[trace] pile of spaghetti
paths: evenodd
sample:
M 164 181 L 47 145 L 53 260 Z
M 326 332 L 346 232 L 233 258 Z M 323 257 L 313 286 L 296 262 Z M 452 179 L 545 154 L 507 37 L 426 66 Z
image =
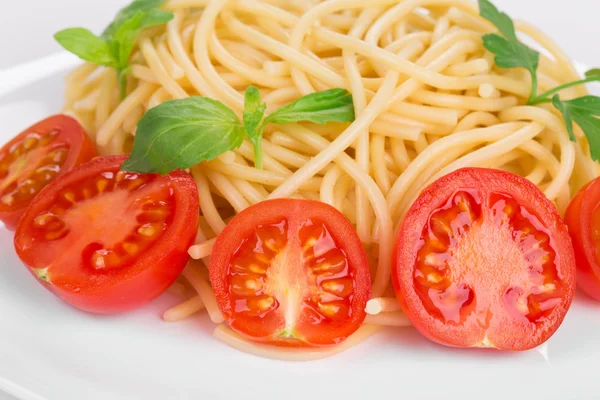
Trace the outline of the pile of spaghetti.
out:
M 165 313 L 165 320 L 178 321 L 206 307 L 213 323 L 224 322 L 207 279 L 206 265 L 215 238 L 237 212 L 268 198 L 289 197 L 320 200 L 336 207 L 354 224 L 370 259 L 373 299 L 368 303 L 366 324 L 340 346 L 308 353 L 286 350 L 276 356 L 295 359 L 321 357 L 354 345 L 383 325 L 406 325 L 390 284 L 391 259 L 395 230 L 419 192 L 435 179 L 461 167 L 476 166 L 503 169 L 526 177 L 540 187 L 563 214 L 573 191 L 598 175 L 598 165 L 591 159 L 585 137 L 577 127 L 578 143 L 571 142 L 560 113 L 549 105 L 525 106 L 531 85 L 529 74 L 523 69 L 499 69 L 494 63 L 494 56 L 483 47 L 482 34 L 495 31 L 492 24 L 480 17 L 475 3 L 461 0 L 229 0 L 170 0 L 163 7 L 176 15 L 167 25 L 145 30 L 133 53 L 126 97 L 121 101 L 116 71 L 91 64 L 82 65 L 68 76 L 65 112 L 77 117 L 87 129 L 103 154 L 130 153 L 138 121 L 148 109 L 168 100 L 200 95 L 219 100 L 241 115 L 245 90 L 250 84 L 258 87 L 267 106 L 267 113 L 311 92 L 344 87 L 353 94 L 356 118 L 352 124 L 293 124 L 268 127 L 263 139 L 264 169 L 255 169 L 252 146 L 247 140 L 240 148 L 190 168 L 200 190 L 201 218 L 196 245 L 189 250 L 192 261 L 172 290 L 184 296 L 186 301 Z M 539 90 L 544 91 L 579 78 L 570 60 L 548 37 L 530 25 L 518 22 L 517 29 L 545 50 L 538 69 Z M 266 355 L 271 350 L 246 342 L 223 326 L 215 334 L 235 347 Z M 586 88 L 581 86 L 561 92 L 564 99 L 585 95 Z

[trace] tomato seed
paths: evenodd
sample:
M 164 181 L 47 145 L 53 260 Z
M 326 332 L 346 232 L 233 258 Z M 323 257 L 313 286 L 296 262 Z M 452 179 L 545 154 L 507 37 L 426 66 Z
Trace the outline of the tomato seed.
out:
M 96 187 L 98 191 L 99 194 L 101 194 L 104 192 L 108 185 L 108 181 L 104 179 L 99 179 L 96 183 Z
M 339 279 L 326 281 L 321 284 L 321 287 L 327 292 L 340 297 L 347 297 L 353 294 L 354 290 L 353 283 L 352 279 L 348 278 L 343 279 Z

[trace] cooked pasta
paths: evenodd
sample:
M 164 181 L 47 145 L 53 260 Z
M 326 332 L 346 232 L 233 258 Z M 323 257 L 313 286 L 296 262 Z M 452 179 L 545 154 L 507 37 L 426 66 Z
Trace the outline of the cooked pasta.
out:
M 197 243 L 188 250 L 191 257 L 206 263 L 191 263 L 182 275 L 197 293 L 187 292 L 185 301 L 165 313 L 165 321 L 177 321 L 206 308 L 213 323 L 224 322 L 208 283 L 206 267 L 216 237 L 237 212 L 266 199 L 288 197 L 321 200 L 339 209 L 355 226 L 372 263 L 372 300 L 368 303 L 366 323 L 374 326 L 362 328 L 337 349 L 285 350 L 280 352 L 245 341 L 222 325 L 217 328 L 214 335 L 234 347 L 256 354 L 293 359 L 311 359 L 334 354 L 375 333 L 376 325 L 405 326 L 409 323 L 400 310 L 391 290 L 390 279 L 394 234 L 415 197 L 432 181 L 463 166 L 493 167 L 525 176 L 541 188 L 563 214 L 574 191 L 599 174 L 598 164 L 592 162 L 584 134 L 576 128 L 577 143 L 571 142 L 559 112 L 548 105 L 525 106 L 531 83 L 525 71 L 495 67 L 494 58 L 482 45 L 481 34 L 494 31 L 491 24 L 479 16 L 475 3 L 465 0 L 297 0 L 170 0 L 164 6 L 176 16 L 165 26 L 145 30 L 134 51 L 126 98 L 120 102 L 116 72 L 84 63 L 67 77 L 65 112 L 76 117 L 86 127 L 103 154 L 130 153 L 138 121 L 147 110 L 168 100 L 202 95 L 219 100 L 241 115 L 246 86 L 257 86 L 270 112 L 301 96 L 336 87 L 352 92 L 356 117 L 354 123 L 318 125 L 307 123 L 268 126 L 263 139 L 264 169 L 255 169 L 252 147 L 248 141 L 239 148 L 191 168 L 201 197 L 201 220 Z M 546 35 L 528 24 L 520 23 L 516 27 L 545 50 L 538 72 L 540 90 L 544 91 L 579 78 L 570 60 Z M 582 86 L 564 91 L 565 98 L 583 95 L 587 89 Z M 184 285 L 172 289 L 179 294 Z

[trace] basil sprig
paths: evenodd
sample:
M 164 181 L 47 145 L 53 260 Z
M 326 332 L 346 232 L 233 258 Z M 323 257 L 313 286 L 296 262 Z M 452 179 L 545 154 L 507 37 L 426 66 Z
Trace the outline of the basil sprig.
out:
M 265 117 L 266 105 L 261 102 L 260 94 L 257 88 L 250 86 L 245 93 L 245 104 L 242 121 L 238 117 L 230 108 L 218 101 L 204 97 L 193 97 L 165 102 L 151 109 L 143 116 L 138 125 L 132 153 L 123 165 L 121 169 L 133 172 L 166 174 L 176 169 L 185 169 L 201 162 L 210 160 L 228 151 L 238 148 L 247 136 L 254 147 L 256 168 L 262 168 L 262 156 L 261 143 L 264 130 L 269 123 L 286 124 L 306 121 L 321 124 L 329 122 L 353 122 L 355 117 L 351 93 L 343 89 L 333 89 L 305 96 L 279 109 Z
M 595 81 L 600 81 L 600 69 L 593 69 L 587 72 L 585 78 L 564 84 L 540 94 L 537 93 L 538 85 L 537 71 L 539 64 L 540 53 L 523 44 L 518 38 L 513 21 L 508 15 L 500 11 L 488 0 L 479 0 L 480 15 L 493 24 L 498 29 L 499 33 L 487 34 L 483 36 L 483 43 L 486 49 L 495 55 L 495 62 L 498 67 L 505 68 L 514 68 L 521 67 L 526 69 L 530 74 L 532 83 L 530 95 L 527 104 L 534 105 L 545 103 L 550 103 L 561 112 L 571 140 L 576 141 L 573 126 L 573 122 L 577 123 L 587 137 L 590 148 L 590 153 L 593 160 L 600 160 L 600 108 L 600 97 L 594 96 L 586 96 L 567 101 L 563 101 L 558 93 L 564 89 Z
M 99 65 L 115 68 L 118 75 L 121 97 L 125 97 L 126 91 L 127 76 L 130 71 L 129 59 L 138 37 L 143 30 L 147 28 L 164 24 L 173 18 L 173 14 L 159 8 L 166 0 L 136 0 L 128 6 L 119 11 L 112 23 L 105 29 L 101 36 L 97 36 L 87 29 L 78 27 L 65 29 L 56 33 L 54 37 L 60 45 L 83 60 Z

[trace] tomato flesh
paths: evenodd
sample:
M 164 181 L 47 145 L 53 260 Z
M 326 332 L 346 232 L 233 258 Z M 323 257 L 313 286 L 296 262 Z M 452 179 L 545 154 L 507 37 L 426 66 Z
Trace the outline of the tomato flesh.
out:
M 254 340 L 283 345 L 326 345 L 340 342 L 357 329 L 365 316 L 364 309 L 370 293 L 370 280 L 366 256 L 358 238 L 349 222 L 336 210 L 322 203 L 289 199 L 263 202 L 243 212 L 231 222 L 218 239 L 211 257 L 211 281 L 220 306 L 231 328 Z
M 20 257 L 33 273 L 58 295 L 75 306 L 93 312 L 106 313 L 122 311 L 137 307 L 162 293 L 179 275 L 187 262 L 187 249 L 195 237 L 197 221 L 197 195 L 192 177 L 179 171 L 165 176 L 139 174 L 118 170 L 125 157 L 106 157 L 85 165 L 74 173 L 56 181 L 40 194 L 23 218 L 16 232 L 15 245 Z M 137 282 L 137 286 L 129 294 L 125 288 L 132 288 Z
M 540 344 L 557 329 L 572 301 L 574 272 L 574 253 L 564 227 L 555 209 L 534 185 L 520 177 L 500 171 L 480 169 L 463 169 L 442 178 L 427 188 L 409 211 L 398 236 L 393 277 L 395 290 L 401 304 L 417 328 L 428 337 L 443 344 L 464 347 L 490 347 L 512 350 L 523 350 Z
M 80 164 L 89 160 L 96 155 L 94 147 L 81 126 L 73 118 L 63 115 L 56 115 L 34 125 L 17 136 L 0 150 L 0 218 L 10 229 L 14 229 L 19 219 L 31 201 L 41 190 L 58 176 L 67 172 Z
M 565 218 L 576 251 L 577 267 L 577 284 L 586 294 L 595 299 L 600 300 L 600 179 L 597 178 L 582 189 L 572 200 L 567 210 Z

